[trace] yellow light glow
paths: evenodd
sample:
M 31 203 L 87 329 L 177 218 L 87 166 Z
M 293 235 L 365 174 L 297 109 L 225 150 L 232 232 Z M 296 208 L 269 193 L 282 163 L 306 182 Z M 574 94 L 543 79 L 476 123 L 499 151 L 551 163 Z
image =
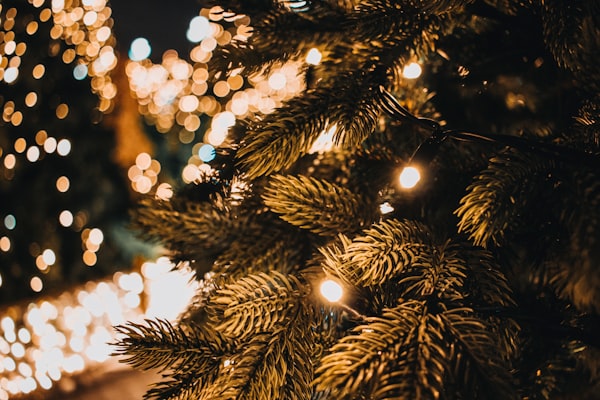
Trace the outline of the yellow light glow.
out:
M 410 166 L 405 167 L 400 175 L 399 179 L 401 187 L 408 189 L 412 188 L 417 185 L 421 178 L 419 171 L 417 168 Z
M 36 292 L 40 292 L 43 288 L 43 283 L 41 279 L 39 277 L 35 276 L 30 280 L 30 286 L 32 290 Z
M 317 65 L 321 62 L 322 56 L 321 52 L 317 49 L 315 48 L 311 48 L 307 54 L 306 58 L 306 62 L 309 64 L 313 65 Z
M 148 153 L 142 152 L 136 156 L 136 165 L 141 171 L 145 170 L 149 168 L 152 160 L 150 155 Z
M 287 82 L 286 75 L 281 72 L 275 72 L 269 77 L 268 81 L 268 85 L 274 90 L 280 90 L 284 88 Z
M 59 222 L 60 222 L 62 226 L 67 227 L 71 226 L 73 222 L 74 218 L 72 213 L 68 210 L 64 210 L 60 213 L 59 218 Z
M 414 79 L 418 78 L 421 74 L 422 72 L 422 68 L 418 63 L 414 62 L 405 65 L 402 73 L 405 78 L 410 79 Z
M 342 298 L 343 294 L 343 289 L 341 285 L 337 282 L 330 279 L 328 279 L 321 283 L 320 292 L 323 297 L 330 302 L 338 302 Z
M 161 183 L 157 188 L 155 196 L 159 199 L 164 200 L 169 200 L 173 195 L 173 190 L 170 184 L 166 183 Z
M 67 176 L 62 176 L 57 179 L 56 183 L 56 187 L 58 191 L 63 193 L 68 191 L 70 187 L 70 181 Z

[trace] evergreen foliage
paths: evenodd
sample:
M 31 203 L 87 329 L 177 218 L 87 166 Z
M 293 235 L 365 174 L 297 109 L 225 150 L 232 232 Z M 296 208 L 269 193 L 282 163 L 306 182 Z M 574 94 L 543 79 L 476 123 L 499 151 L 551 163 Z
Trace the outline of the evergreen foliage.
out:
M 237 125 L 214 168 L 221 177 L 183 189 L 169 202 L 146 201 L 135 215 L 141 235 L 160 240 L 175 260 L 196 265 L 196 278 L 211 284 L 174 326 L 161 320 L 121 326 L 117 350 L 133 367 L 163 369 L 166 378 L 147 393 L 149 399 L 508 399 L 595 398 L 599 386 L 600 228 L 600 189 L 596 157 L 600 157 L 598 100 L 600 16 L 595 2 L 562 0 L 434 0 L 223 1 L 219 3 L 227 19 L 248 15 L 254 33 L 246 43 L 235 42 L 217 52 L 211 68 L 222 74 L 235 67 L 249 74 L 287 60 L 299 59 L 313 46 L 324 54 L 321 64 L 305 67 L 306 90 L 269 115 L 257 115 Z M 397 176 L 419 145 L 447 128 L 463 141 L 440 140 L 430 154 L 420 185 L 409 191 L 399 188 Z M 329 303 L 318 291 L 326 279 L 337 281 L 344 290 L 340 301 Z M 321 134 L 335 126 L 334 148 L 320 153 L 310 150 Z M 402 76 L 402 68 L 414 59 L 424 67 L 423 75 L 415 81 Z M 558 147 L 558 151 L 541 155 L 525 142 Z M 489 139 L 495 135 L 511 136 L 510 146 Z M 241 193 L 232 189 L 244 182 Z

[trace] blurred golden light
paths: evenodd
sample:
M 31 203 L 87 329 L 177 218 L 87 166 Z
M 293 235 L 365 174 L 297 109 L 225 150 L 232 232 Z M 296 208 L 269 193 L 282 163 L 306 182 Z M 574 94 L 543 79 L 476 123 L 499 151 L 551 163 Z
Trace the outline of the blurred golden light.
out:
M 62 176 L 57 179 L 56 183 L 56 187 L 58 191 L 63 193 L 68 191 L 70 186 L 70 181 L 67 176 Z
M 231 90 L 236 90 L 240 89 L 243 85 L 244 81 L 243 77 L 240 75 L 232 75 L 234 76 L 230 76 L 227 78 L 227 82 Z
M 200 171 L 197 166 L 192 164 L 188 164 L 183 168 L 182 173 L 182 178 L 185 183 L 189 183 L 194 182 L 200 179 L 201 175 Z
M 37 292 L 41 292 L 41 291 L 43 288 L 43 283 L 40 277 L 35 276 L 31 278 L 30 282 L 30 286 L 33 291 Z
M 18 126 L 22 123 L 23 119 L 23 114 L 19 111 L 17 111 L 13 113 L 10 120 L 11 122 L 14 126 Z
M 62 226 L 67 227 L 71 226 L 73 222 L 74 218 L 72 213 L 68 210 L 64 210 L 60 213 L 59 217 L 59 221 Z
M 39 64 L 35 66 L 32 71 L 32 75 L 35 79 L 39 79 L 42 78 L 45 73 L 45 67 L 43 64 Z
M 5 156 L 4 163 L 5 167 L 8 169 L 12 169 L 15 167 L 16 163 L 16 158 L 14 154 L 8 154 Z
M 225 81 L 219 81 L 214 84 L 213 89 L 214 94 L 218 97 L 224 97 L 228 95 L 230 91 L 230 89 L 229 84 Z
M 337 125 L 335 124 L 328 129 L 329 130 L 324 130 L 317 138 L 313 143 L 311 147 L 308 152 L 309 154 L 318 153 L 322 153 L 327 152 L 332 150 L 334 146 L 334 142 L 333 138 L 337 129 Z
M 33 162 L 37 161 L 39 159 L 40 153 L 39 147 L 35 146 L 32 146 L 27 149 L 26 156 L 28 160 L 28 161 Z
M 87 250 L 85 250 L 82 257 L 84 263 L 88 266 L 90 266 L 90 267 L 95 265 L 97 261 L 97 257 L 95 253 L 91 251 Z
M 406 166 L 400 174 L 399 181 L 402 188 L 409 189 L 415 187 L 420 180 L 422 178 L 418 169 L 412 166 Z
M 150 155 L 148 153 L 142 152 L 136 156 L 136 166 L 139 168 L 140 172 L 149 168 L 152 160 Z
M 51 137 L 50 137 L 45 140 L 43 145 L 44 149 L 47 153 L 52 153 L 56 150 L 57 146 L 57 142 L 55 138 Z
M 4 81 L 9 84 L 14 82 L 17 79 L 19 72 L 18 68 L 14 67 L 8 67 L 4 72 Z
M 380 205 L 380 212 L 383 214 L 387 214 L 394 211 L 394 209 L 389 202 L 385 202 Z
M 25 100 L 25 102 L 26 106 L 31 107 L 33 107 L 37 102 L 37 94 L 34 92 L 30 92 L 26 95 Z
M 317 49 L 315 48 L 311 48 L 307 54 L 306 57 L 306 62 L 309 64 L 313 65 L 317 65 L 321 62 L 322 56 L 321 52 Z
M 337 282 L 328 278 L 327 280 L 323 281 L 320 287 L 320 292 L 323 297 L 330 302 L 336 302 L 340 301 L 343 295 L 343 289 L 341 285 Z
M 174 193 L 172 188 L 170 184 L 166 183 L 161 183 L 157 188 L 155 196 L 159 199 L 164 200 L 168 200 L 172 197 Z M 0 247 L 1 245 L 1 239 L 0 241 Z
M 63 119 L 67 116 L 69 111 L 69 107 L 66 104 L 62 103 L 61 105 L 60 103 L 56 109 L 56 115 L 58 119 Z
M 415 79 L 419 77 L 421 75 L 422 71 L 422 67 L 416 62 L 412 62 L 403 67 L 402 76 L 408 79 Z
M 188 40 L 193 43 L 197 43 L 201 41 L 210 34 L 210 23 L 206 17 L 202 16 L 195 16 L 190 22 L 186 34 Z
M 89 233 L 88 239 L 92 244 L 99 245 L 103 242 L 104 236 L 102 231 L 98 228 L 93 228 Z
M 53 250 L 49 249 L 45 249 L 42 254 L 42 257 L 44 261 L 47 265 L 53 265 L 56 261 L 56 256 Z
M 41 146 L 44 145 L 44 144 L 48 137 L 47 136 L 47 132 L 44 130 L 40 130 L 36 133 L 35 138 L 35 140 L 37 144 Z
M 274 90 L 280 90 L 284 88 L 287 82 L 286 77 L 283 73 L 279 72 L 274 72 L 268 79 L 268 83 L 270 87 Z
M 11 247 L 11 243 L 10 239 L 6 236 L 4 236 L 0 238 L 0 250 L 6 252 L 8 252 L 9 251 Z
M 65 156 L 69 154 L 71 150 L 71 144 L 69 140 L 67 139 L 61 139 L 57 144 L 57 153 L 62 156 Z
M 23 138 L 19 138 L 15 140 L 14 144 L 14 148 L 17 153 L 22 153 L 25 151 L 26 147 L 26 140 Z

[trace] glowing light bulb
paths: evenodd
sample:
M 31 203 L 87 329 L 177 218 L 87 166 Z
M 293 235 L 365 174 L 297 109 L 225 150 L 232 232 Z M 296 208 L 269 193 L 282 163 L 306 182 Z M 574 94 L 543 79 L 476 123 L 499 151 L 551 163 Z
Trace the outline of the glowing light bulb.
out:
M 421 178 L 419 171 L 417 168 L 410 166 L 405 167 L 400 175 L 399 179 L 401 187 L 408 189 L 412 188 L 417 185 Z
M 330 279 L 328 279 L 321 283 L 320 292 L 323 297 L 330 302 L 338 302 L 342 298 L 343 294 L 343 289 L 341 285 L 337 282 Z
M 129 56 L 132 61 L 140 61 L 145 59 L 149 57 L 151 53 L 151 48 L 150 44 L 148 40 L 144 38 L 136 38 L 131 44 L 129 52 Z
M 402 73 L 405 78 L 410 79 L 414 79 L 418 78 L 421 74 L 422 73 L 422 69 L 420 65 L 415 62 L 405 65 Z
M 313 65 L 317 65 L 321 62 L 322 56 L 321 52 L 317 49 L 315 48 L 311 48 L 308 53 L 306 57 L 306 62 L 309 64 Z

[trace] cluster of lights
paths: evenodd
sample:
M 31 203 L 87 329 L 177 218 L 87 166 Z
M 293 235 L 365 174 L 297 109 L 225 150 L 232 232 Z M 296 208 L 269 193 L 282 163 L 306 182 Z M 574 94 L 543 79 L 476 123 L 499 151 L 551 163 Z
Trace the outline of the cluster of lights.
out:
M 139 272 L 116 272 L 110 280 L 89 283 L 53 298 L 40 299 L 28 304 L 11 306 L 0 313 L 0 400 L 37 391 L 50 389 L 63 378 L 77 374 L 90 367 L 97 366 L 108 360 L 113 350 L 109 344 L 116 338 L 112 326 L 131 321 L 140 322 L 146 318 L 162 318 L 173 320 L 183 311 L 198 288 L 197 284 L 191 283 L 191 270 L 173 271 L 173 265 L 165 258 L 160 258 L 153 262 L 145 262 Z M 45 261 L 52 261 L 51 252 L 44 252 Z M 95 234 L 90 231 L 89 238 Z
M 116 87 L 111 81 L 109 74 L 116 65 L 117 60 L 113 49 L 114 39 L 111 28 L 111 10 L 106 4 L 106 0 L 73 0 L 65 2 L 64 0 L 52 0 L 50 8 L 44 8 L 45 0 L 28 0 L 31 5 L 41 10 L 38 15 L 24 17 L 29 21 L 24 29 L 28 36 L 33 36 L 38 32 L 40 24 L 47 23 L 52 19 L 53 25 L 50 31 L 51 39 L 62 39 L 68 46 L 60 56 L 65 64 L 73 64 L 73 76 L 80 81 L 90 75 L 92 90 L 100 96 L 99 110 L 104 111 L 109 110 L 112 98 L 116 95 Z M 0 45 L 0 80 L 12 85 L 19 77 L 22 58 L 28 50 L 25 38 L 17 38 L 14 29 L 18 12 L 16 8 L 9 8 L 4 14 L 3 29 Z M 34 79 L 41 79 L 45 71 L 44 64 L 39 64 L 32 71 Z M 37 102 L 37 94 L 33 91 L 27 95 L 26 102 L 29 108 Z M 49 48 L 50 54 L 57 56 L 61 48 L 57 43 Z M 17 113 L 13 117 L 17 122 L 21 114 Z
M 154 125 L 159 132 L 177 135 L 179 142 L 186 144 L 194 143 L 192 154 L 182 172 L 182 181 L 189 183 L 208 173 L 206 163 L 214 158 L 214 149 L 225 141 L 229 129 L 239 120 L 255 113 L 269 114 L 284 101 L 294 96 L 304 88 L 304 82 L 300 72 L 303 63 L 316 65 L 321 61 L 322 53 L 316 48 L 308 51 L 305 60 L 291 62 L 271 68 L 268 73 L 259 73 L 244 77 L 241 71 L 233 71 L 209 85 L 209 73 L 207 64 L 217 46 L 225 46 L 233 40 L 247 40 L 251 33 L 248 16 L 238 16 L 225 27 L 221 7 L 214 7 L 209 9 L 202 9 L 199 15 L 191 19 L 187 32 L 187 39 L 196 45 L 189 53 L 189 61 L 180 57 L 174 50 L 163 53 L 161 64 L 155 64 L 148 58 L 152 50 L 151 45 L 145 38 L 138 38 L 132 42 L 126 67 L 130 90 L 137 100 L 140 112 L 149 123 Z M 210 124 L 201 128 L 203 116 L 210 117 Z M 203 133 L 202 138 L 196 135 L 200 129 Z
M 116 85 L 112 82 L 110 74 L 117 64 L 117 58 L 114 51 L 115 40 L 112 31 L 112 11 L 105 0 L 51 0 L 51 11 L 54 24 L 50 34 L 53 39 L 62 39 L 69 47 L 62 53 L 62 59 L 65 64 L 73 64 L 73 74 L 76 80 L 82 80 L 90 76 L 92 92 L 99 94 L 100 101 L 98 107 L 101 112 L 109 111 L 117 92 Z M 28 0 L 38 8 L 45 2 L 41 0 Z
M 99 249 L 104 239 L 104 235 L 101 229 L 97 228 L 84 228 L 81 233 L 82 246 L 84 250 L 82 255 L 82 259 L 85 264 L 90 267 L 95 265 L 97 261 L 96 253 Z M 30 250 L 35 259 L 35 264 L 41 274 L 47 274 L 57 262 L 57 256 L 54 250 L 50 248 L 42 249 L 38 246 L 32 245 Z M 59 216 L 59 220 L 62 225 L 66 227 L 71 226 L 76 221 L 80 229 L 85 222 L 85 217 L 84 213 L 78 213 L 76 220 L 70 211 L 64 209 Z M 30 286 L 33 291 L 38 293 L 42 291 L 44 287 L 42 277 L 35 275 L 30 280 Z M 2 221 L 7 230 L 14 230 L 17 224 L 17 220 L 13 214 L 7 214 Z M 0 237 L 0 251 L 5 252 L 9 252 L 13 246 L 11 240 L 7 235 Z M 62 177 L 57 180 L 57 184 L 59 191 L 68 189 L 68 178 Z M 2 277 L 0 274 L 0 286 L 2 286 Z
M 117 63 L 113 47 L 115 41 L 112 32 L 111 10 L 104 0 L 54 0 L 50 2 L 42 0 L 28 0 L 29 6 L 5 8 L 0 4 L 1 19 L 0 34 L 0 84 L 9 85 L 32 78 L 39 81 L 47 78 L 46 66 L 41 62 L 28 69 L 31 63 L 24 63 L 25 57 L 34 57 L 29 42 L 46 30 L 40 28 L 47 24 L 50 37 L 36 40 L 49 41 L 48 53 L 71 66 L 74 79 L 79 80 L 90 78 L 91 90 L 99 96 L 98 110 L 108 112 L 111 108 L 111 102 L 116 93 L 116 86 L 111 82 L 110 73 Z M 72 148 L 70 139 L 53 135 L 44 129 L 40 129 L 29 139 L 17 136 L 12 144 L 0 149 L 0 179 L 13 180 L 16 170 L 23 161 L 37 163 L 52 153 L 64 158 L 71 153 Z M 0 111 L 4 122 L 15 127 L 21 126 L 27 115 L 27 110 L 38 105 L 40 94 L 34 90 L 24 94 L 22 99 L 3 98 Z M 41 249 L 35 244 L 29 249 L 41 274 L 47 274 L 53 265 L 58 264 L 57 255 L 51 248 Z M 71 227 L 78 231 L 84 228 L 88 216 L 83 210 L 74 214 L 69 210 L 61 210 L 57 216 L 59 224 L 64 227 Z M 83 260 L 89 266 L 96 264 L 96 253 L 100 244 L 93 244 L 96 229 L 89 229 L 81 233 L 84 247 Z M 11 252 L 15 246 L 8 234 L 18 225 L 15 216 L 10 213 L 1 216 L 8 233 L 0 237 L 0 252 Z M 55 186 L 58 193 L 68 193 L 72 183 L 69 176 L 63 175 L 56 178 Z M 65 120 L 71 111 L 69 105 L 63 101 L 55 105 L 54 113 L 57 120 Z M 44 287 L 41 275 L 30 278 L 30 288 L 39 293 Z M 0 274 L 0 286 L 3 278 Z M 93 236 L 86 236 L 91 231 Z
M 142 152 L 136 156 L 135 164 L 128 169 L 128 174 L 133 190 L 140 193 L 148 193 L 157 184 L 161 166 L 159 162 L 151 157 L 148 153 Z

